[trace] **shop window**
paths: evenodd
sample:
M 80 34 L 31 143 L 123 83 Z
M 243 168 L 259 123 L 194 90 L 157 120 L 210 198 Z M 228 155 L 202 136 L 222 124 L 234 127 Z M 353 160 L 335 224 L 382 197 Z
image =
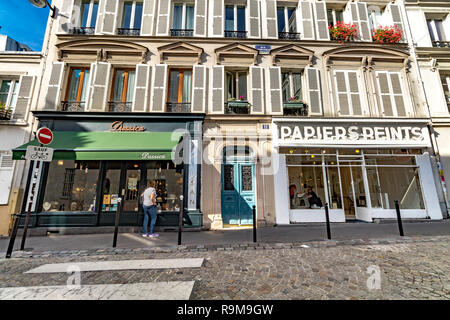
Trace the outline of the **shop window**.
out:
M 227 5 L 225 8 L 225 37 L 238 38 L 246 38 L 246 21 L 245 10 L 246 12 L 245 6 L 231 5 Z
M 294 7 L 277 7 L 277 16 L 278 30 L 279 34 L 282 33 L 293 33 L 297 32 L 296 29 L 296 14 L 295 16 L 296 8 Z M 282 35 L 279 36 L 282 37 Z
M 192 70 L 171 69 L 169 73 L 169 91 L 167 108 L 168 112 L 190 112 L 191 108 L 191 102 Z
M 143 7 L 143 3 L 138 1 L 126 1 L 123 5 L 123 14 L 121 28 L 119 28 L 118 33 L 120 35 L 139 35 L 141 26 Z
M 319 209 L 323 206 L 323 202 L 325 198 L 324 193 L 323 172 L 321 166 L 303 166 L 299 167 L 288 167 L 289 180 L 290 205 L 291 209 Z
M 193 36 L 194 22 L 194 4 L 178 3 L 179 4 L 174 4 L 173 11 L 171 35 L 174 36 Z
M 89 0 L 84 0 L 82 1 L 81 10 L 81 27 L 84 28 L 95 28 L 97 18 L 99 1 Z
M 58 160 L 50 163 L 44 197 L 43 206 L 43 211 L 48 212 L 94 212 L 97 188 L 97 184 L 99 173 L 99 162 L 95 161 L 88 161 Z
M 120 195 L 120 186 L 121 166 L 120 162 L 116 161 L 107 161 L 106 173 L 103 186 L 102 212 L 111 212 L 116 213 L 118 206 L 118 199 Z
M 0 79 L 0 112 L 4 113 L 6 114 L 1 117 L 7 120 L 6 113 L 12 114 L 16 105 L 18 95 L 19 87 L 19 80 L 13 79 Z
M 109 103 L 109 107 L 110 111 L 131 111 L 131 107 L 133 99 L 135 82 L 135 69 L 115 69 L 114 72 L 113 85 L 111 95 L 111 100 Z
M 89 68 L 71 68 L 69 75 L 69 82 L 67 87 L 66 98 L 62 103 L 62 111 L 84 111 L 85 109 L 86 98 L 87 90 L 89 82 L 90 72 Z

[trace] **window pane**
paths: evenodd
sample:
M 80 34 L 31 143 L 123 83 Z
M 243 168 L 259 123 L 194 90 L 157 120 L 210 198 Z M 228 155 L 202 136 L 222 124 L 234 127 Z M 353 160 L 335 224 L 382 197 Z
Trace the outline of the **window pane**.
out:
M 183 74 L 183 93 L 182 102 L 190 103 L 191 101 L 191 90 L 192 76 L 192 72 L 190 71 L 184 71 Z
M 179 71 L 173 70 L 171 71 L 170 72 L 169 97 L 170 101 L 168 102 L 174 102 L 174 103 L 178 102 L 179 75 Z
M 243 165 L 241 168 L 241 187 L 242 191 L 252 191 L 253 189 L 253 174 L 252 172 L 253 170 L 251 165 Z
M 226 74 L 227 82 L 227 100 L 234 98 L 234 89 L 233 91 L 234 85 L 234 78 L 233 74 L 229 73 Z
M 240 100 L 244 100 L 247 101 L 247 73 L 239 73 L 238 76 L 239 76 L 238 80 L 239 92 L 239 97 L 236 98 L 239 98 Z
M 302 99 L 302 89 L 301 78 L 301 74 L 299 73 L 294 73 L 292 74 L 293 84 L 293 96 L 297 99 Z
M 441 41 L 445 41 L 446 39 L 443 26 L 442 20 L 435 20 L 435 25 L 437 33 L 440 42 Z
M 326 170 L 328 185 L 328 194 L 329 198 L 327 202 L 328 204 L 329 202 L 329 208 L 332 209 L 342 209 L 342 202 L 339 176 L 338 167 L 334 166 L 328 166 L 327 165 Z
M 43 211 L 49 212 L 68 211 L 84 211 L 94 212 L 98 177 L 99 173 L 99 161 L 85 161 L 76 163 L 72 160 L 60 160 L 58 161 L 51 161 L 46 186 L 43 205 Z
M 0 89 L 0 103 L 5 104 L 7 103 L 9 92 L 12 80 L 3 80 Z
M 16 80 L 13 84 L 14 88 L 13 89 L 12 96 L 10 102 L 10 107 L 13 108 L 16 106 L 17 99 L 18 95 L 19 87 L 19 82 L 17 81 Z
M 122 101 L 123 86 L 124 82 L 125 74 L 124 70 L 117 70 L 115 79 L 114 94 L 114 101 L 118 102 Z
M 245 23 L 245 7 L 238 7 L 237 10 L 237 31 L 244 31 L 246 30 Z
M 234 165 L 224 165 L 224 190 L 226 190 L 231 191 L 235 189 L 234 184 Z
M 135 10 L 134 26 L 132 27 L 135 29 L 140 29 L 141 27 L 142 12 L 143 8 L 143 4 L 141 3 L 136 3 Z
M 282 88 L 283 102 L 287 102 L 289 101 L 291 96 L 290 95 L 289 75 L 289 74 L 290 73 L 282 73 Z
M 289 182 L 290 209 L 320 209 L 323 205 L 323 200 L 325 199 L 322 167 L 319 166 L 315 167 L 288 167 Z
M 284 11 L 284 7 L 278 7 L 277 10 L 277 16 L 278 28 L 278 32 L 286 32 L 285 29 L 285 20 Z
M 83 1 L 81 9 L 82 11 L 81 16 L 82 20 L 81 23 L 81 27 L 87 27 L 88 20 L 87 22 L 88 17 L 90 4 L 90 0 L 86 0 L 84 1 Z
M 228 31 L 234 31 L 234 7 L 232 6 L 226 6 L 225 15 L 225 30 Z
M 70 81 L 69 89 L 68 94 L 68 101 L 77 101 L 77 94 L 79 85 L 81 70 L 79 69 L 73 69 Z
M 432 26 L 432 22 L 431 20 L 427 20 L 427 24 L 429 33 L 431 38 L 431 41 L 436 41 L 433 30 Z
M 87 89 L 89 82 L 90 74 L 90 70 L 88 69 L 89 70 L 85 70 L 85 74 L 84 76 L 82 92 L 81 97 L 81 101 L 86 101 L 86 95 Z
M 92 9 L 92 14 L 91 18 L 90 27 L 93 28 L 96 26 L 96 23 L 98 11 L 98 2 L 94 2 Z
M 328 24 L 329 26 L 333 26 L 334 25 L 333 16 L 333 10 L 331 9 L 327 9 L 327 14 Z
M 174 4 L 173 22 L 173 29 L 182 29 L 182 9 L 183 9 L 182 5 L 180 5 L 176 4 L 175 6 Z
M 107 212 L 117 212 L 118 204 L 117 200 L 119 196 L 120 176 L 121 172 L 120 167 L 121 167 L 120 162 L 107 162 L 107 169 L 104 183 L 103 188 L 102 211 Z
M 130 28 L 131 16 L 132 7 L 132 3 L 130 2 L 125 2 L 124 5 L 123 16 L 123 20 L 122 27 L 125 28 Z
M 343 10 L 335 10 L 336 20 L 337 21 L 343 22 L 344 21 L 343 14 Z
M 289 28 L 289 32 L 296 32 L 296 21 L 295 12 L 295 8 L 288 8 L 288 18 Z
M 185 29 L 192 30 L 194 29 L 194 7 L 192 6 L 186 6 L 186 24 Z
M 128 73 L 128 79 L 126 97 L 126 101 L 128 102 L 132 102 L 133 97 L 134 93 L 135 81 L 135 70 L 130 70 Z

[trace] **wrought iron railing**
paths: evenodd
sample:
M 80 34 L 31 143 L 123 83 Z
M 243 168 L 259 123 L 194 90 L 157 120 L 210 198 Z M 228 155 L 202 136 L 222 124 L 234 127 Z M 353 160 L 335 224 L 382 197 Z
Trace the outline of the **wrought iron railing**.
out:
M 297 40 L 300 40 L 300 33 L 292 32 L 279 32 L 278 35 L 279 39 Z
M 182 37 L 193 37 L 193 34 L 194 30 L 190 29 L 172 29 L 170 30 L 170 34 L 171 36 Z
M 132 102 L 113 101 L 108 102 L 108 108 L 110 112 L 131 112 L 132 110 Z
M 95 33 L 95 27 L 75 27 L 69 30 L 71 34 L 82 35 L 94 35 Z
M 438 47 L 449 48 L 450 46 L 450 41 L 434 41 L 432 42 L 433 46 L 434 47 Z
M 67 112 L 81 112 L 85 111 L 85 102 L 83 101 L 62 101 L 61 104 L 61 110 Z
M 225 113 L 228 114 L 249 114 L 250 112 L 250 104 L 246 101 L 238 100 L 240 101 L 235 100 L 237 101 L 229 101 L 225 103 Z
M 167 112 L 176 113 L 190 113 L 191 111 L 191 103 L 189 102 L 182 103 L 174 102 L 167 102 Z
M 306 104 L 302 102 L 294 102 L 288 101 L 290 102 L 283 102 L 283 113 L 284 115 L 295 116 L 308 116 L 308 108 Z
M 139 36 L 140 34 L 140 29 L 126 28 L 118 28 L 118 35 L 133 36 Z
M 10 108 L 6 107 L 0 109 L 0 120 L 10 120 L 12 115 L 12 112 Z
M 225 37 L 230 38 L 247 38 L 247 31 L 226 31 L 224 32 Z

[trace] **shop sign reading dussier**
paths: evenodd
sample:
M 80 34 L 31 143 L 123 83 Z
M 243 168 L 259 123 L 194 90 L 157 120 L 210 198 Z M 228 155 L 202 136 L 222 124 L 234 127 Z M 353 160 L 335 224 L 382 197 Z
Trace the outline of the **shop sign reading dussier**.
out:
M 430 142 L 426 125 L 421 123 L 400 125 L 383 123 L 363 123 L 359 124 L 351 123 L 313 123 L 287 123 L 277 122 L 279 142 L 280 144 L 293 143 L 313 144 L 313 143 L 336 144 L 349 144 L 354 145 L 358 144 L 389 145 L 412 145 L 429 146 Z

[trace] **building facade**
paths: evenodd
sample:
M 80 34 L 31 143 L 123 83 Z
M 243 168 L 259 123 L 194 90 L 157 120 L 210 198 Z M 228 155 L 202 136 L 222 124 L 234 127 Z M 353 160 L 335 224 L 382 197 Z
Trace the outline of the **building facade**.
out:
M 375 43 L 372 38 L 372 29 L 380 26 L 395 25 L 406 33 L 408 26 L 402 2 L 384 0 L 370 1 L 196 0 L 188 1 L 54 0 L 60 15 L 54 20 L 50 19 L 47 31 L 46 68 L 42 75 L 42 93 L 32 108 L 40 126 L 47 126 L 55 131 L 55 159 L 40 170 L 38 199 L 33 208 L 33 225 L 44 227 L 89 226 L 111 225 L 118 206 L 117 197 L 123 197 L 124 225 L 139 225 L 142 217 L 139 195 L 149 179 L 158 181 L 158 217 L 160 226 L 173 226 L 180 194 L 193 226 L 207 228 L 244 227 L 253 223 L 252 212 L 255 207 L 258 226 L 323 221 L 325 202 L 330 206 L 332 221 L 365 220 L 395 217 L 394 202 L 398 200 L 405 217 L 443 219 L 443 210 L 439 204 L 438 173 L 433 168 L 433 147 L 429 132 L 430 115 L 421 87 L 417 66 L 405 36 L 400 43 Z M 348 42 L 330 37 L 329 28 L 339 21 L 356 25 L 359 33 Z M 14 159 L 23 159 L 24 145 L 14 149 Z M 182 156 L 170 150 L 181 141 Z M 22 208 L 28 201 L 26 189 Z M 312 190 L 315 195 L 313 199 L 306 194 Z

